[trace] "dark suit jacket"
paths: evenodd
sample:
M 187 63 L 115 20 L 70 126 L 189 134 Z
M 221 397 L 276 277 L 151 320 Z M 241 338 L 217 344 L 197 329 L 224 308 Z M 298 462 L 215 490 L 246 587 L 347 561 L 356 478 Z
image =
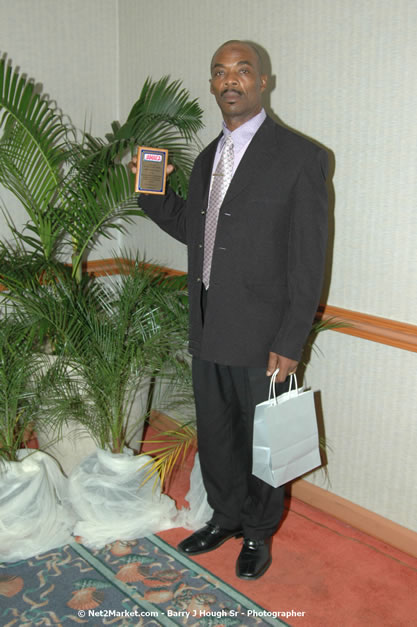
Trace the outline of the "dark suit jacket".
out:
M 140 196 L 139 204 L 161 228 L 188 246 L 190 313 L 189 348 L 191 353 L 203 359 L 226 365 L 266 367 L 269 351 L 299 360 L 317 308 L 322 284 L 326 247 L 328 215 L 325 179 L 327 170 L 327 153 L 316 145 L 277 124 L 267 117 L 251 141 L 237 169 L 221 206 L 213 258 L 208 302 L 203 327 L 201 312 L 201 297 L 205 212 L 207 207 L 210 178 L 218 137 L 196 159 L 189 182 L 189 194 L 186 203 L 169 189 L 165 197 Z

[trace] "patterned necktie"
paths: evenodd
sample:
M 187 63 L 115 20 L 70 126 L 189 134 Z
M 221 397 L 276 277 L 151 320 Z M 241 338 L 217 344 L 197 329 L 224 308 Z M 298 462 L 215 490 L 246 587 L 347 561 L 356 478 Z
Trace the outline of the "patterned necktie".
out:
M 214 245 L 216 234 L 219 211 L 233 175 L 234 155 L 234 149 L 232 135 L 227 135 L 220 159 L 215 172 L 209 198 L 205 226 L 204 252 L 203 273 L 203 283 L 208 290 Z

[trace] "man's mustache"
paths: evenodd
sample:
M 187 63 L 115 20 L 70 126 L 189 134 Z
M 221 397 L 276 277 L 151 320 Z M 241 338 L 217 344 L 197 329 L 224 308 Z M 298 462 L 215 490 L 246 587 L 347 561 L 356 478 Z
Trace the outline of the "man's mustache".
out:
M 226 89 L 221 92 L 221 96 L 223 96 L 228 93 L 231 94 L 242 95 L 242 92 L 238 90 L 232 89 Z

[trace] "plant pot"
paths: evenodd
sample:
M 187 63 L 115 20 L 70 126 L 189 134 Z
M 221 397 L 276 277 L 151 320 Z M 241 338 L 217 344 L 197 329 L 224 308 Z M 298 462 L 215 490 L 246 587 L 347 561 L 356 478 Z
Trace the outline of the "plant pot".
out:
M 67 498 L 66 481 L 55 461 L 47 455 L 39 451 L 22 450 L 17 452 L 20 462 L 5 462 L 0 468 L 0 561 L 11 562 L 29 558 L 66 544 L 72 540 L 71 534 L 75 520 Z
M 47 451 L 56 461 L 65 475 L 69 476 L 73 468 L 79 464 L 82 460 L 93 452 L 96 448 L 96 444 L 87 430 L 79 425 L 76 421 L 68 420 L 67 424 L 63 425 L 59 439 L 54 436 L 54 432 L 46 426 L 39 430 L 37 435 L 40 448 Z
M 115 454 L 97 448 L 94 453 L 83 460 L 72 472 L 69 478 L 69 496 L 78 519 L 74 529 L 74 535 L 80 536 L 83 544 L 92 548 L 100 548 L 116 540 L 132 540 L 177 526 L 177 513 L 175 502 L 166 495 L 161 494 L 160 485 L 151 480 L 141 486 L 148 469 L 143 467 L 151 458 L 145 455 L 135 456 L 127 450 L 122 454 Z
M 181 509 L 181 513 L 184 517 L 182 526 L 188 529 L 195 530 L 202 526 L 212 518 L 213 510 L 208 503 L 207 498 L 207 494 L 203 482 L 198 451 L 195 456 L 194 462 L 190 478 L 190 488 L 185 497 L 189 504 L 189 508 Z

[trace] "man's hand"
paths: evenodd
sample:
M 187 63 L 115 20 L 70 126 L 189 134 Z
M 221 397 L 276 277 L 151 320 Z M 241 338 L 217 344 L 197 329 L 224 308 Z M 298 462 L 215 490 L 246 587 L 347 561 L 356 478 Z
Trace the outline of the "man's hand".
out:
M 136 174 L 137 168 L 137 156 L 133 156 L 131 161 L 129 162 L 127 167 L 128 167 L 133 174 Z M 174 170 L 174 166 L 168 163 L 167 168 L 167 176 L 171 174 Z
M 130 171 L 134 174 L 136 174 L 137 168 L 137 156 L 133 156 L 131 161 L 129 162 L 127 166 Z
M 269 357 L 266 375 L 271 376 L 275 370 L 279 368 L 279 373 L 277 374 L 276 381 L 278 383 L 284 382 L 288 375 L 295 373 L 298 365 L 298 362 L 289 358 L 277 354 L 273 352 L 269 352 Z

